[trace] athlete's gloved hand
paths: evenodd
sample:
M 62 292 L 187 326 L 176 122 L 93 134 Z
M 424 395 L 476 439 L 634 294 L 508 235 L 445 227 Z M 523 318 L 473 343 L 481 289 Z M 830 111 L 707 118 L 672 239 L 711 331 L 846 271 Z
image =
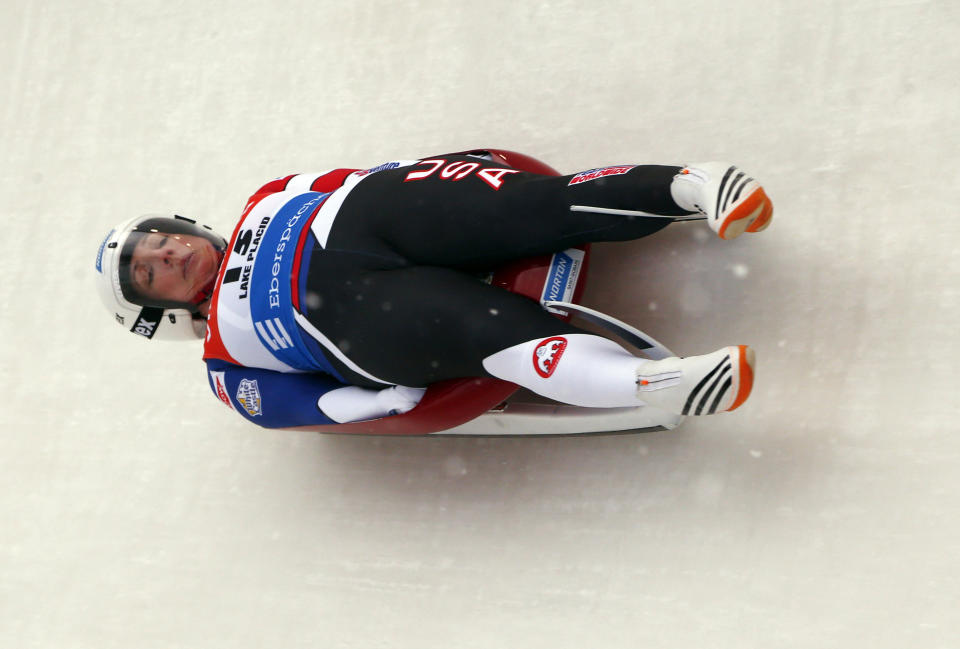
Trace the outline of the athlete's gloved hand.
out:
M 380 390 L 370 389 L 354 386 L 347 386 L 327 392 L 318 399 L 317 405 L 324 414 L 337 423 L 343 423 L 381 418 L 385 416 L 407 412 L 417 405 L 426 389 L 395 386 Z
M 401 414 L 407 412 L 415 407 L 419 402 L 425 392 L 424 388 L 415 388 L 403 386 L 395 386 L 379 391 L 377 395 L 377 401 L 386 411 L 389 415 Z

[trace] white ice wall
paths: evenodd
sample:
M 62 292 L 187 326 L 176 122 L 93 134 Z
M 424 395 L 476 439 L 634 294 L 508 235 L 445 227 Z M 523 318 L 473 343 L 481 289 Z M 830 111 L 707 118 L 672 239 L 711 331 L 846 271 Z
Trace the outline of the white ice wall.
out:
M 0 3 L 0 115 L 0 199 L 5 227 L 0 280 L 0 648 L 412 647 L 957 647 L 960 588 L 960 404 L 956 387 L 958 295 L 960 3 L 944 1 L 849 0 L 845 2 L 302 2 L 8 2 Z M 731 159 L 760 176 L 778 206 L 768 232 L 724 243 L 693 223 L 640 242 L 599 246 L 589 302 L 633 322 L 677 350 L 692 354 L 743 341 L 757 347 L 760 365 L 755 396 L 737 413 L 692 421 L 673 433 L 598 438 L 513 440 L 347 438 L 263 431 L 228 413 L 207 391 L 198 348 L 145 343 L 112 324 L 90 287 L 95 246 L 112 224 L 135 213 L 175 209 L 229 229 L 251 190 L 276 175 L 475 147 L 498 146 L 529 152 L 568 172 L 611 163 Z

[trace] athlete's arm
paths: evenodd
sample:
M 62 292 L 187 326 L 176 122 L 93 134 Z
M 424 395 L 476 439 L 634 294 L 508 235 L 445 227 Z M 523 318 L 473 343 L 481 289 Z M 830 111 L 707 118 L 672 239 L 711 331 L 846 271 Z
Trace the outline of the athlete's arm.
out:
M 341 187 L 349 177 L 353 176 L 353 180 L 384 170 L 405 166 L 415 163 L 415 160 L 403 160 L 383 163 L 377 166 L 367 169 L 341 168 L 315 173 L 293 174 L 278 178 L 267 183 L 255 192 L 251 199 L 260 199 L 267 195 L 284 191 L 307 192 L 305 191 L 332 192 Z
M 342 185 L 347 176 L 356 171 L 356 169 L 334 169 L 317 173 L 291 174 L 268 182 L 255 192 L 254 196 L 262 196 L 284 191 L 297 191 L 302 192 L 311 191 L 328 192 L 333 191 Z
M 267 428 L 281 428 L 317 424 L 336 423 L 319 409 L 317 399 L 328 391 L 343 387 L 341 383 L 326 375 L 313 373 L 305 374 L 279 372 L 256 368 L 247 368 L 209 358 L 206 362 L 208 383 L 218 399 L 228 407 L 252 422 Z
M 408 411 L 416 405 L 423 393 L 422 389 L 395 386 L 381 390 L 347 386 L 326 375 L 315 373 L 285 373 L 262 369 L 242 367 L 214 359 L 206 360 L 208 382 L 215 395 L 227 406 L 252 422 L 267 428 L 283 428 L 373 419 Z

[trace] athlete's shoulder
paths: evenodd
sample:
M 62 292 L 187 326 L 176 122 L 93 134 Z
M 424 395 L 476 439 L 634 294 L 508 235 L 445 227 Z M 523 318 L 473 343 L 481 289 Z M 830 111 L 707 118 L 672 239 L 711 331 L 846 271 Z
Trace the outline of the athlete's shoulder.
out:
M 292 174 L 274 179 L 265 184 L 256 191 L 252 196 L 262 196 L 285 191 L 308 191 L 331 192 L 340 187 L 348 176 L 359 170 L 351 168 L 339 168 L 316 173 L 300 174 Z

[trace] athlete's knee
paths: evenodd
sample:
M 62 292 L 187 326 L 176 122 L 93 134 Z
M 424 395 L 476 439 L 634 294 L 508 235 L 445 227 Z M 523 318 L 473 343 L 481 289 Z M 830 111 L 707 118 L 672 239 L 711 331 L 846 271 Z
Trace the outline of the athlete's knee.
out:
M 639 405 L 636 389 L 636 370 L 645 361 L 634 356 L 615 342 L 597 335 L 583 333 L 564 334 L 530 340 L 505 348 L 483 359 L 483 367 L 492 376 L 513 382 L 544 396 L 566 403 L 595 407 L 611 407 Z

